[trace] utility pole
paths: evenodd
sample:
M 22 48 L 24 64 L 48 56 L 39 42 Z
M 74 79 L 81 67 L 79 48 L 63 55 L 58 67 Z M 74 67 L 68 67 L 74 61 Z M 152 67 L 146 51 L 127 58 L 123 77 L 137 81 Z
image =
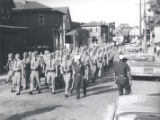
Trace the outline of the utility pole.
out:
M 142 39 L 141 36 L 142 38 L 141 31 L 142 27 L 141 20 L 141 15 L 142 17 L 141 12 L 142 12 L 141 9 L 141 3 L 142 5 L 141 1 L 142 0 L 138 1 L 140 2 L 139 7 L 139 16 L 140 14 L 139 19 L 139 32 L 141 47 L 142 45 Z
M 144 50 L 145 54 L 147 51 L 147 29 L 146 31 L 147 27 L 147 25 L 146 16 L 147 18 L 146 13 L 146 0 L 144 0 L 144 30 L 145 28 L 144 33 L 144 46 L 145 44 L 144 48 L 145 46 Z

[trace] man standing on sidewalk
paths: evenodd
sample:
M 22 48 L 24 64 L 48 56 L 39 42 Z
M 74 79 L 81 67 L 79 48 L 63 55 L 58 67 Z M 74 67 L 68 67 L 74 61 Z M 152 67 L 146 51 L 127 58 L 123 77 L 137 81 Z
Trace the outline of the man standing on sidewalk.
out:
M 124 60 L 124 55 L 120 54 L 122 55 L 119 55 L 119 61 L 115 67 L 114 79 L 116 84 L 117 84 L 119 92 L 120 97 L 122 95 L 124 95 L 124 88 L 126 92 L 125 91 L 125 95 L 128 95 L 130 92 L 131 80 L 130 73 L 130 69 L 128 65 Z

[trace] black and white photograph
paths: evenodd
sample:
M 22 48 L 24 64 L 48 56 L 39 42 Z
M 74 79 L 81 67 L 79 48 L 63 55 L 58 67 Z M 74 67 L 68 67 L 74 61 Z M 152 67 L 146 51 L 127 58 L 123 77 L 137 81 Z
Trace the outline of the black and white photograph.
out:
M 0 120 L 160 120 L 160 0 L 0 0 Z

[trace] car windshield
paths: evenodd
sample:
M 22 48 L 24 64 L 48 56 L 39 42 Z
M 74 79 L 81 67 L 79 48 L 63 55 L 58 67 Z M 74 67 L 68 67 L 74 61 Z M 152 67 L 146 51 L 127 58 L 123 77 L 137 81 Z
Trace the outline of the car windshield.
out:
M 125 113 L 127 114 L 123 114 L 118 116 L 118 120 L 160 120 L 160 114 L 152 113 Z
M 131 55 L 127 56 L 128 61 L 129 60 L 140 61 L 146 61 L 150 62 L 154 61 L 154 56 L 150 55 Z

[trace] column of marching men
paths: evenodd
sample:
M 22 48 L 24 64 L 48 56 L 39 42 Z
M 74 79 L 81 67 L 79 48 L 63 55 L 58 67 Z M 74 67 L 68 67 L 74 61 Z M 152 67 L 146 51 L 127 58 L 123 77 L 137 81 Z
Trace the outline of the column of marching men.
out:
M 54 94 L 57 92 L 55 90 L 56 82 L 60 81 L 60 79 L 63 79 L 65 84 L 65 97 L 69 97 L 69 94 L 73 94 L 73 90 L 75 89 L 75 91 L 77 99 L 81 98 L 80 97 L 80 92 L 81 86 L 83 89 L 83 95 L 86 96 L 87 88 L 90 84 L 91 83 L 95 83 L 97 79 L 98 78 L 102 76 L 103 72 L 105 73 L 107 70 L 110 64 L 113 60 L 114 54 L 114 45 L 112 44 L 104 44 L 102 45 L 98 45 L 90 47 L 86 47 L 76 48 L 77 49 L 70 51 L 72 50 L 63 49 L 65 50 L 52 52 L 46 50 L 44 53 L 45 54 L 36 52 L 38 51 L 30 52 L 24 52 L 22 56 L 23 56 L 23 59 L 21 59 L 20 54 L 15 54 L 9 53 L 8 57 L 8 61 L 7 65 L 8 71 L 7 81 L 11 87 L 11 92 L 16 93 L 16 95 L 20 95 L 23 90 L 27 90 L 30 95 L 34 95 L 36 90 L 38 94 L 42 92 L 42 84 L 46 86 L 48 88 L 49 88 L 51 93 Z M 43 79 L 43 84 L 42 82 L 41 75 L 44 74 Z

